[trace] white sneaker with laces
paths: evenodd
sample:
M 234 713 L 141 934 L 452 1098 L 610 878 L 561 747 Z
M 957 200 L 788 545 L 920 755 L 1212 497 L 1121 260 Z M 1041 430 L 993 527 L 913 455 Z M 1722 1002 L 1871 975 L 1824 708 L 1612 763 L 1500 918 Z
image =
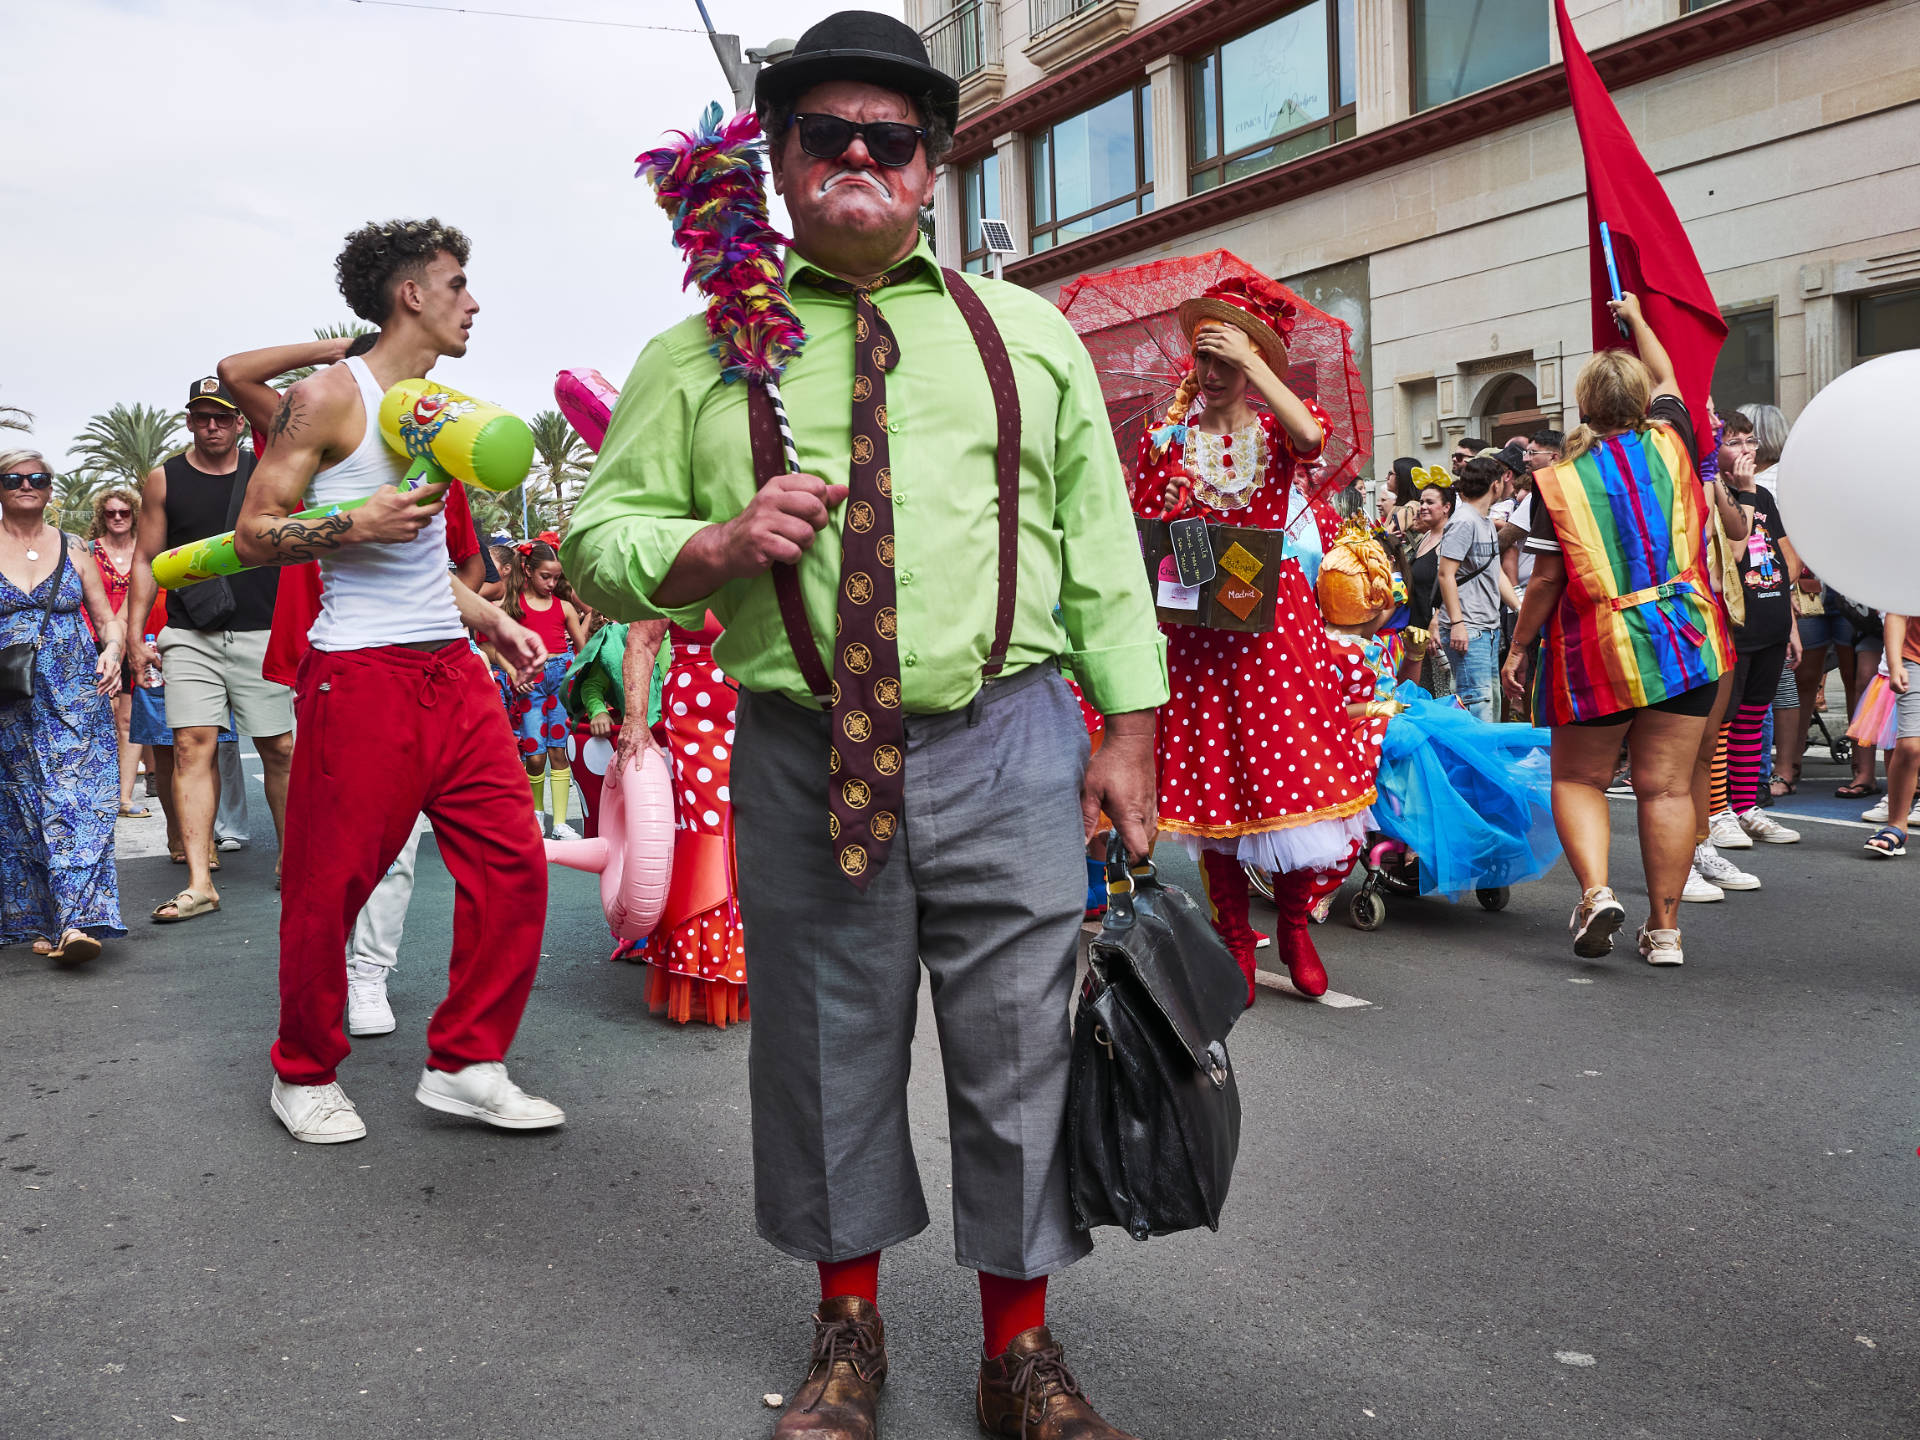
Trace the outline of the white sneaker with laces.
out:
M 1861 820 L 1877 825 L 1889 824 L 1890 808 L 1890 797 L 1883 795 L 1874 805 L 1861 813 Z M 1909 826 L 1920 825 L 1920 797 L 1917 797 L 1909 812 L 1908 819 Z
M 1586 892 L 1570 918 L 1569 928 L 1573 935 L 1574 954 L 1583 958 L 1599 958 L 1610 953 L 1613 946 L 1613 936 L 1625 919 L 1624 908 L 1609 887 L 1600 886 Z
M 1761 807 L 1756 806 L 1740 814 L 1738 818 L 1739 825 L 1752 838 L 1768 844 L 1788 844 L 1800 842 L 1801 836 L 1799 832 L 1779 824 Z
M 1710 817 L 1708 842 L 1719 850 L 1753 848 L 1753 839 L 1742 826 L 1738 817 L 1730 810 L 1725 810 Z
M 1696 865 L 1689 873 L 1680 898 L 1685 902 L 1708 903 L 1724 900 L 1724 892 L 1719 886 L 1710 882 L 1704 878 Z
M 502 1129 L 538 1129 L 558 1126 L 565 1122 L 564 1111 L 544 1099 L 529 1096 L 509 1078 L 503 1062 L 479 1062 L 452 1073 L 426 1068 L 416 1090 L 416 1099 L 428 1107 L 447 1113 L 475 1118 Z
M 1677 929 L 1648 929 L 1642 926 L 1638 935 L 1639 953 L 1649 964 L 1659 966 L 1680 966 L 1685 962 L 1681 943 L 1681 932 Z
M 366 960 L 348 960 L 347 965 L 348 984 L 347 1029 L 350 1036 L 374 1036 L 392 1033 L 397 1026 L 386 992 L 388 974 L 387 967 Z
M 1716 851 L 1711 842 L 1703 842 L 1695 848 L 1694 869 L 1702 878 L 1722 890 L 1751 891 L 1763 888 L 1759 878 L 1740 869 Z
M 336 1081 L 323 1086 L 302 1086 L 290 1084 L 275 1075 L 270 1094 L 270 1107 L 295 1139 L 309 1143 L 324 1144 L 341 1143 L 363 1139 L 367 1130 L 355 1107 Z
M 565 822 L 560 822 L 553 825 L 549 833 L 549 838 L 561 842 L 576 841 L 581 838 L 578 832 Z

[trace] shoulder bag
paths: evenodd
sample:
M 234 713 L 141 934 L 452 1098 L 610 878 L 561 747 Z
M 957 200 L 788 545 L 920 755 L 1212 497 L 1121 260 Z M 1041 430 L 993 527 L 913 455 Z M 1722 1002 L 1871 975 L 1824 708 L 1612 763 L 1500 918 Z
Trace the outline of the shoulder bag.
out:
M 1241 1115 L 1237 1085 L 1224 1040 L 1247 1002 L 1245 977 L 1199 907 L 1185 892 L 1159 882 L 1149 861 L 1128 869 L 1116 834 L 1107 859 L 1109 906 L 1102 930 L 1090 944 L 1089 971 L 1075 1014 L 1068 1113 L 1069 1187 L 1076 1229 L 1116 1224 L 1140 1240 L 1204 1226 L 1217 1230 L 1237 1154 Z
M 36 675 L 37 650 L 43 642 L 58 593 L 64 581 L 64 574 L 67 564 L 67 535 L 61 531 L 59 560 L 54 572 L 42 613 L 39 633 L 35 639 L 19 641 L 0 648 L 0 703 L 18 703 L 31 701 Z

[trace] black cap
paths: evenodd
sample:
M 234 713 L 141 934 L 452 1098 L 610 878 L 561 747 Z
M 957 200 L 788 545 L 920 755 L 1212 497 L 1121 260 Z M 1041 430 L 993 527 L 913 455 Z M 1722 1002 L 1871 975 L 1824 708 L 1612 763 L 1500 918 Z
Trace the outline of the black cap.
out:
M 1495 457 L 1517 477 L 1528 475 L 1531 467 L 1526 457 L 1526 446 L 1523 440 L 1516 438 L 1508 441 Z
M 933 66 L 919 33 L 898 19 L 874 12 L 851 10 L 835 13 L 806 30 L 787 57 L 761 70 L 755 84 L 755 105 L 762 112 L 774 104 L 792 102 L 815 84 L 837 79 L 865 81 L 915 97 L 930 94 L 939 115 L 950 128 L 958 124 L 959 87 L 956 79 Z
M 187 402 L 188 406 L 197 401 L 212 401 L 236 412 L 238 407 L 224 383 L 216 376 L 208 376 L 196 381 L 191 385 Z

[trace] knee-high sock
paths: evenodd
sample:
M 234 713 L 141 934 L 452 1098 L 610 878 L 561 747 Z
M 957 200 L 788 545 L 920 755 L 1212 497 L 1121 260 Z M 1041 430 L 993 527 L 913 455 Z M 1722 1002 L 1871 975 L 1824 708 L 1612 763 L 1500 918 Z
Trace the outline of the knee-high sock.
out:
M 985 1352 L 989 1358 L 1001 1356 L 1013 1340 L 1026 1331 L 1044 1324 L 1047 1277 L 1041 1276 L 1031 1280 L 1016 1280 L 982 1271 L 978 1273 L 983 1321 Z
M 546 794 L 547 779 L 545 769 L 529 777 L 533 806 L 536 813 L 547 811 Z
M 566 824 L 570 807 L 571 771 L 567 765 L 555 764 L 549 769 L 551 805 L 555 825 Z
M 1710 768 L 1710 790 L 1709 815 L 1717 815 L 1729 809 L 1728 757 L 1728 740 L 1732 722 L 1731 718 L 1721 726 Z
M 1764 700 L 1754 704 L 1741 704 L 1730 726 L 1727 743 L 1728 797 L 1729 807 L 1739 813 L 1756 805 L 1763 750 L 1762 729 L 1771 704 Z
M 882 1251 L 875 1251 L 867 1255 L 840 1262 L 817 1262 L 822 1302 L 840 1296 L 857 1297 L 877 1306 L 877 1277 Z

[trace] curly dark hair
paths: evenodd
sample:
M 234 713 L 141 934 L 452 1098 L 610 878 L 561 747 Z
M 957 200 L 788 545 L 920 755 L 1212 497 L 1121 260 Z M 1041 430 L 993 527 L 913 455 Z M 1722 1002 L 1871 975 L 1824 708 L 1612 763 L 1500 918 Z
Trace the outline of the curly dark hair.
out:
M 373 325 L 384 324 L 392 308 L 397 282 L 421 274 L 437 253 L 445 251 L 464 267 L 470 252 L 470 240 L 459 230 L 432 217 L 421 220 L 399 220 L 367 223 L 348 236 L 336 262 L 337 285 L 353 313 Z

